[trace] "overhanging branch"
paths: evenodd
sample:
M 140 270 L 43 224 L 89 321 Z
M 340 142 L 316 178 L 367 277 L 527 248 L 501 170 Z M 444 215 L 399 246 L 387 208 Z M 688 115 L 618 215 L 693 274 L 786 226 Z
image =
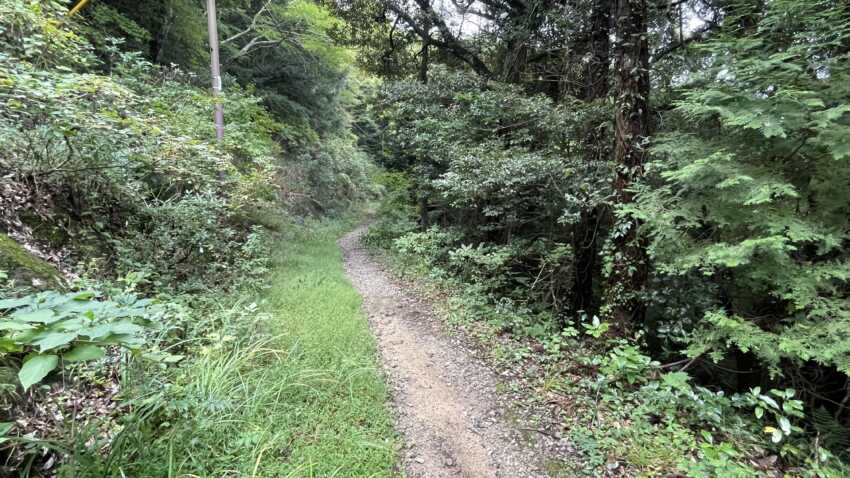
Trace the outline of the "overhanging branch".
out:
M 463 44 L 451 31 L 445 22 L 433 9 L 427 0 L 414 0 L 423 14 L 427 16 L 433 26 L 437 28 L 440 38 L 434 38 L 431 34 L 430 30 L 425 28 L 418 22 L 401 6 L 394 2 L 388 4 L 389 8 L 403 21 L 410 27 L 416 35 L 426 42 L 451 54 L 467 64 L 478 74 L 487 78 L 492 77 L 492 72 L 477 54 Z

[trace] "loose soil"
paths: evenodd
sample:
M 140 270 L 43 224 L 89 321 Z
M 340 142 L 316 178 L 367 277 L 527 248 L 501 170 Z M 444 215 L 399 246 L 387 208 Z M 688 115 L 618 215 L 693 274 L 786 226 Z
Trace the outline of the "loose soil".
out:
M 510 422 L 512 414 L 497 399 L 497 376 L 494 370 L 477 358 L 471 350 L 446 333 L 429 300 L 395 279 L 362 247 L 360 240 L 366 229 L 364 225 L 338 241 L 345 258 L 346 273 L 364 299 L 364 307 L 377 340 L 384 369 L 392 389 L 397 427 L 403 437 L 404 447 L 399 453 L 400 464 L 408 478 L 478 477 L 519 478 L 546 477 L 544 447 L 529 445 L 527 435 Z

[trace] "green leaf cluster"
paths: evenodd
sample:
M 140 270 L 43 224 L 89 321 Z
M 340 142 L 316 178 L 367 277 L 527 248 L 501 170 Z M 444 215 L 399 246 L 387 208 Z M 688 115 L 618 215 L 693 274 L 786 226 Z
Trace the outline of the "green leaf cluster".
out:
M 97 300 L 95 293 L 91 291 L 64 293 L 48 291 L 15 299 L 0 300 L 0 309 L 4 313 L 0 318 L 0 355 L 26 353 L 18 375 L 22 386 L 26 389 L 39 382 L 58 366 L 60 362 L 75 362 L 95 360 L 105 356 L 105 347 L 112 345 L 135 349 L 143 345 L 145 329 L 162 315 L 163 310 L 149 299 L 141 299 L 133 294 L 123 294 L 108 300 Z
M 209 115 L 214 101 L 207 91 L 191 84 L 192 75 L 179 69 L 157 67 L 136 53 L 122 51 L 118 40 L 105 63 L 91 54 L 93 49 L 64 16 L 66 10 L 57 4 L 8 0 L 0 3 L 9 12 L 0 23 L 4 33 L 0 57 L 0 168 L 13 172 L 0 179 L 5 190 L 18 192 L 4 196 L 3 221 L 36 231 L 51 230 L 51 247 L 70 249 L 76 258 L 109 257 L 109 269 L 98 273 L 144 271 L 152 283 L 181 282 L 187 288 L 197 287 L 213 272 L 231 275 L 246 258 L 241 253 L 252 228 L 241 219 L 257 211 L 276 211 L 278 187 L 274 182 L 282 149 L 273 136 L 284 129 L 248 90 L 233 86 L 224 99 L 228 117 L 228 134 L 221 144 L 216 143 Z M 37 41 L 61 46 L 62 55 L 52 53 L 50 48 L 30 50 L 27 42 Z
M 557 313 L 564 310 L 572 278 L 571 228 L 582 212 L 605 203 L 610 193 L 611 163 L 587 158 L 604 157 L 606 149 L 584 139 L 608 130 L 607 115 L 611 111 L 605 103 L 584 103 L 567 97 L 561 105 L 542 95 L 530 96 L 516 86 L 480 79 L 468 73 L 452 71 L 436 66 L 430 70 L 428 84 L 409 80 L 387 83 L 380 91 L 372 114 L 384 129 L 376 155 L 381 164 L 392 171 L 405 171 L 411 179 L 409 191 L 419 209 L 420 227 L 439 220 L 459 235 L 452 253 L 436 260 L 441 266 L 493 293 L 508 295 L 536 307 L 553 307 Z

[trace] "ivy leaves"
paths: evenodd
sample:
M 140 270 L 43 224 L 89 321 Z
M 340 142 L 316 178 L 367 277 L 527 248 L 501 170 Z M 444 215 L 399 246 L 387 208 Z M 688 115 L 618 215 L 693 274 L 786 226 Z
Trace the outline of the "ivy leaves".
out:
M 122 294 L 110 300 L 96 300 L 96 293 L 92 291 L 65 294 L 50 291 L 15 299 L 0 300 L 0 309 L 7 314 L 0 319 L 0 353 L 14 353 L 29 352 L 17 376 L 25 390 L 44 379 L 48 374 L 59 366 L 60 361 L 71 362 L 81 362 L 99 359 L 105 355 L 105 346 L 116 345 L 135 349 L 144 343 L 143 333 L 154 317 L 162 310 L 149 299 L 139 299 L 133 294 Z

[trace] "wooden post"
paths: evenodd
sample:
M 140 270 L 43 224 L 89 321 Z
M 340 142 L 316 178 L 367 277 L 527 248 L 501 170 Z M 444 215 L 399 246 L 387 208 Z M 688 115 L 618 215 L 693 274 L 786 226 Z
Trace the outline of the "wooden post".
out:
M 68 12 L 67 16 L 69 17 L 73 16 L 85 7 L 86 7 L 89 2 L 89 0 L 81 0 Z

